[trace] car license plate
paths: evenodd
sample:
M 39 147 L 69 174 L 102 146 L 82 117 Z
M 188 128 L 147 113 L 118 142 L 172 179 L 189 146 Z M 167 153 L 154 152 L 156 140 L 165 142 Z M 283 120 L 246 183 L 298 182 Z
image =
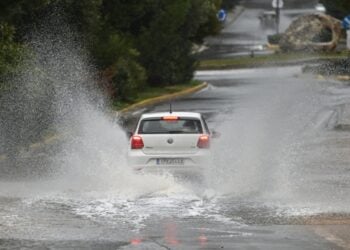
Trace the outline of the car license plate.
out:
M 159 165 L 184 165 L 184 159 L 180 158 L 161 158 L 156 160 L 158 166 Z

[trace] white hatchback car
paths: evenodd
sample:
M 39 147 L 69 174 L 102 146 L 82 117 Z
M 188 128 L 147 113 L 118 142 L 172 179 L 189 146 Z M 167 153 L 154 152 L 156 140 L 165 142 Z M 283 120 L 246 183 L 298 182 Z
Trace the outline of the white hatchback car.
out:
M 167 172 L 185 174 L 201 172 L 204 165 L 207 164 L 210 158 L 210 144 L 212 136 L 205 121 L 200 113 L 186 112 L 165 112 L 163 113 L 153 113 L 143 114 L 138 121 L 135 132 L 130 135 L 128 155 L 128 164 L 135 170 L 141 170 L 146 172 L 159 173 Z

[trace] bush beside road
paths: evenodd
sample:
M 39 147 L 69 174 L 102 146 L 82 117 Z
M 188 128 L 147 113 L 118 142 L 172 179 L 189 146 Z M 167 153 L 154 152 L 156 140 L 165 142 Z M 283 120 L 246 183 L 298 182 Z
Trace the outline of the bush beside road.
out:
M 309 66 L 305 66 L 302 70 L 306 73 L 310 73 L 322 75 L 327 76 L 332 76 L 336 75 L 339 76 L 343 76 L 343 79 L 346 80 L 346 76 L 350 76 L 350 59 L 348 58 L 340 58 L 335 60 L 329 61 L 327 61 L 318 65 Z

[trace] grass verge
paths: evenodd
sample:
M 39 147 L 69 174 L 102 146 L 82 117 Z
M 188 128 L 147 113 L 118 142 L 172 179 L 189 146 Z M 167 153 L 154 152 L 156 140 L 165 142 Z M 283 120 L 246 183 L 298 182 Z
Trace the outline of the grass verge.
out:
M 126 101 L 116 101 L 113 103 L 113 107 L 117 110 L 122 110 L 132 105 L 143 101 L 149 99 L 165 95 L 172 94 L 186 90 L 200 85 L 203 82 L 194 80 L 190 82 L 185 84 L 179 84 L 170 86 L 156 87 L 146 87 L 142 92 L 138 93 L 136 97 L 130 100 Z
M 310 60 L 325 60 L 340 59 L 348 57 L 349 55 L 347 51 L 341 51 L 339 52 L 305 53 L 297 52 L 299 53 L 277 53 L 269 55 L 257 55 L 253 57 L 251 56 L 244 56 L 240 57 L 219 59 L 201 60 L 198 65 L 197 70 L 206 70 L 225 69 L 246 68 L 267 66 L 271 66 L 291 63 Z

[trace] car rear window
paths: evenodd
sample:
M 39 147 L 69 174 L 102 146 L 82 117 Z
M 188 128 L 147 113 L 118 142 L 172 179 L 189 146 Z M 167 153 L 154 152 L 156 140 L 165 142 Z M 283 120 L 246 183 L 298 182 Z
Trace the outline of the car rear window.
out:
M 198 134 L 203 133 L 202 126 L 200 120 L 196 119 L 186 118 L 181 118 L 177 120 L 164 120 L 160 118 L 156 118 L 154 119 L 146 119 L 141 121 L 138 133 L 141 134 Z

